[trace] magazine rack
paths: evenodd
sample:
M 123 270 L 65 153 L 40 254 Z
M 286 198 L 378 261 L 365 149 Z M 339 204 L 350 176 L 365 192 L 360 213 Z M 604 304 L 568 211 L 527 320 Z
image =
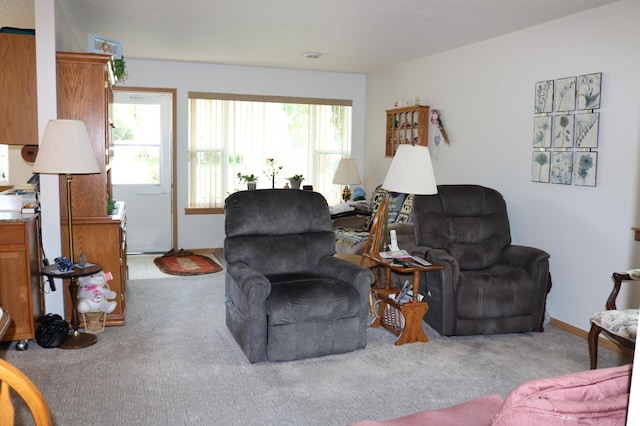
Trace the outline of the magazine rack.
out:
M 401 345 L 405 343 L 422 342 L 429 341 L 422 326 L 422 320 L 428 309 L 428 303 L 418 300 L 418 288 L 420 280 L 420 273 L 444 269 L 442 265 L 433 262 L 428 265 L 422 265 L 407 259 L 409 266 L 399 265 L 392 263 L 392 259 L 385 259 L 378 253 L 366 253 L 362 255 L 379 266 L 385 267 L 386 282 L 385 287 L 374 291 L 379 302 L 378 311 L 378 316 L 370 327 L 382 326 L 398 337 L 394 345 Z M 411 300 L 403 303 L 390 297 L 399 293 L 400 289 L 390 287 L 390 279 L 391 271 L 402 274 L 413 273 L 413 295 Z

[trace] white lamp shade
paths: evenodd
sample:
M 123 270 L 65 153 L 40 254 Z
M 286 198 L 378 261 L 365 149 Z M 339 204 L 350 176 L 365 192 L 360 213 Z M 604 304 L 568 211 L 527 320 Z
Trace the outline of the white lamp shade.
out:
M 92 174 L 101 172 L 84 123 L 79 120 L 50 120 L 47 125 L 39 148 L 33 171 L 34 173 L 49 174 Z
M 426 146 L 407 144 L 400 144 L 390 166 L 382 185 L 382 188 L 392 192 L 420 195 L 432 195 L 438 192 L 429 150 Z
M 335 184 L 352 185 L 356 185 L 361 183 L 358 171 L 357 166 L 354 159 L 350 158 L 342 158 L 339 163 L 334 176 L 332 183 Z

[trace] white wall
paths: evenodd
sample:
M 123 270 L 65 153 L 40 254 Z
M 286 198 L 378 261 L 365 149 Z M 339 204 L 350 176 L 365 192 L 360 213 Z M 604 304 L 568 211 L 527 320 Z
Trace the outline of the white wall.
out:
M 190 249 L 201 248 L 222 248 L 224 239 L 224 215 L 185 215 L 184 211 L 187 206 L 188 172 L 187 166 L 188 152 L 188 91 L 194 91 L 310 97 L 341 99 L 351 99 L 353 103 L 352 111 L 353 115 L 352 156 L 357 159 L 359 170 L 363 169 L 365 92 L 365 76 L 361 75 L 233 66 L 192 63 L 155 61 L 127 59 L 127 68 L 129 76 L 125 82 L 127 86 L 177 88 L 177 150 L 178 240 L 177 247 Z
M 38 124 L 39 138 L 41 138 L 49 120 L 57 118 L 56 64 L 55 57 L 55 7 L 54 0 L 40 0 L 35 5 L 37 89 L 38 99 Z M 59 204 L 59 179 L 57 175 L 41 175 L 40 178 L 41 196 L 40 196 L 43 244 L 44 250 L 48 258 L 52 263 L 54 258 L 61 255 L 60 215 Z M 45 293 L 45 304 L 46 312 L 64 315 L 64 294 L 66 282 L 63 284 L 61 280 L 57 280 L 57 291 Z
M 434 150 L 434 167 L 438 183 L 472 183 L 486 185 L 502 192 L 508 205 L 514 243 L 539 247 L 549 252 L 553 285 L 547 306 L 552 317 L 583 329 L 588 329 L 590 315 L 604 307 L 604 302 L 611 289 L 611 272 L 640 267 L 639 244 L 633 242 L 632 226 L 640 226 L 638 174 L 640 99 L 638 95 L 640 28 L 637 24 L 640 13 L 640 1 L 624 0 L 609 5 L 494 39 L 400 65 L 368 76 L 365 169 L 365 186 L 369 191 L 383 180 L 390 160 L 383 158 L 385 130 L 384 110 L 391 108 L 395 100 L 420 98 L 427 105 L 439 109 L 452 142 L 450 146 L 441 144 Z M 602 71 L 602 89 L 597 188 L 533 183 L 531 177 L 534 82 L 579 75 Z M 624 305 L 638 306 L 640 294 L 621 296 Z

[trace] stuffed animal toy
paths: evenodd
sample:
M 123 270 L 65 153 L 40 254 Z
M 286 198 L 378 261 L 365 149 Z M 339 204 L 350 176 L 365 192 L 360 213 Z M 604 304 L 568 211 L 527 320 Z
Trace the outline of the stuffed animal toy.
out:
M 80 288 L 79 293 L 78 313 L 86 313 L 92 311 L 101 311 L 107 313 L 114 312 L 118 302 L 106 300 L 115 298 L 117 294 L 104 286 L 114 277 L 110 272 L 105 273 L 101 272 L 85 277 L 78 278 Z

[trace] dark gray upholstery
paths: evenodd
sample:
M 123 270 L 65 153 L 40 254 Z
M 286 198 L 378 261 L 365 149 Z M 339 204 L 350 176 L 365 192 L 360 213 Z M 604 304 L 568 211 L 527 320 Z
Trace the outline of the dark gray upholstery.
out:
M 224 252 L 227 264 L 225 281 L 226 301 L 226 324 L 250 362 L 271 361 L 284 361 L 352 351 L 366 346 L 366 335 L 369 319 L 368 297 L 374 274 L 368 269 L 333 257 L 335 251 L 334 234 L 327 203 L 321 194 L 309 191 L 276 189 L 237 192 L 228 197 L 225 203 L 225 232 Z
M 475 185 L 439 185 L 437 195 L 414 197 L 414 219 L 416 243 L 415 253 L 429 260 L 434 260 L 444 265 L 444 270 L 422 274 L 420 289 L 429 305 L 429 309 L 424 320 L 441 335 L 470 335 L 538 331 L 543 320 L 549 270 L 549 254 L 536 248 L 512 245 L 506 204 L 501 194 L 493 189 Z

